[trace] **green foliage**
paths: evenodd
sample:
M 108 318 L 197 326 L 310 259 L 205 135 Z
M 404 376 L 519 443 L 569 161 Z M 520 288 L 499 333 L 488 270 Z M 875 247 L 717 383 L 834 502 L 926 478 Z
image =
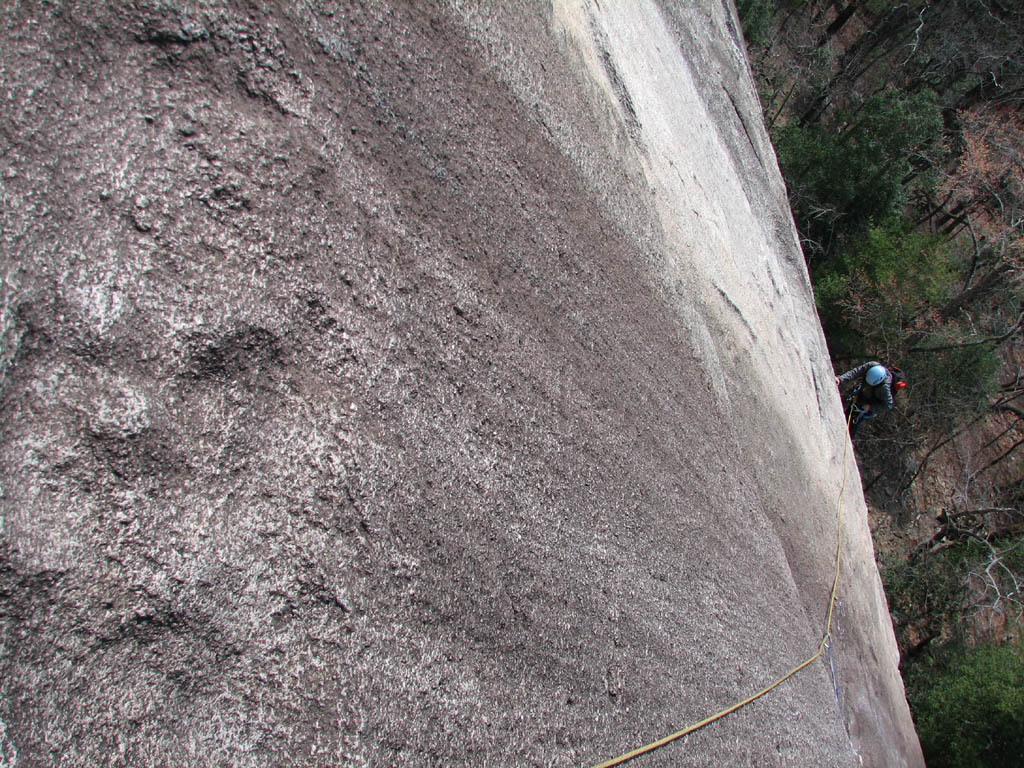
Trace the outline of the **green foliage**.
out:
M 889 87 L 849 109 L 838 110 L 829 122 L 806 125 L 791 123 L 775 131 L 773 138 L 781 169 L 789 189 L 790 199 L 797 225 L 811 252 L 832 257 L 846 238 L 900 213 L 904 201 L 904 182 L 912 173 L 911 157 L 936 141 L 943 131 L 941 114 L 933 92 L 906 94 Z
M 907 678 L 908 696 L 927 763 L 930 768 L 978 768 L 1017 765 L 1024 752 L 1024 655 L 1019 645 L 983 646 L 972 650 L 956 649 L 943 660 L 917 665 Z
M 868 229 L 862 241 L 847 251 L 846 264 L 848 272 L 865 274 L 873 286 L 899 285 L 903 294 L 910 292 L 913 296 L 902 295 L 898 297 L 903 302 L 913 301 L 916 305 L 941 299 L 947 293 L 951 279 L 948 258 L 942 236 L 904 230 L 895 220 L 884 225 Z
M 897 628 L 914 631 L 918 642 L 950 636 L 953 632 L 966 597 L 965 578 L 970 554 L 964 544 L 960 543 L 950 548 L 895 563 L 883 563 L 882 577 L 891 614 Z
M 845 357 L 861 357 L 896 348 L 914 322 L 927 314 L 929 307 L 947 295 L 952 278 L 949 255 L 944 237 L 905 229 L 896 219 L 882 225 L 871 228 L 847 246 L 836 259 L 816 264 L 812 272 L 817 304 L 834 352 Z
M 1024 575 L 1024 539 L 1018 538 L 1016 541 L 1009 539 L 998 541 L 995 545 L 998 549 L 1004 551 L 1003 561 L 1007 568 L 1015 573 Z
M 882 575 L 892 615 L 899 632 L 911 647 L 904 649 L 903 676 L 918 732 L 929 768 L 1016 765 L 1012 758 L 1024 753 L 1024 658 L 1021 647 L 987 645 L 968 651 L 963 642 L 971 633 L 963 618 L 972 598 L 968 595 L 968 574 L 985 568 L 992 551 L 976 539 L 967 538 L 947 548 L 896 563 L 883 561 Z M 1004 564 L 1019 574 L 1024 558 L 1019 556 L 1023 547 L 1012 548 L 1013 540 L 1003 540 L 995 546 L 1002 554 Z
M 775 0 L 737 0 L 736 5 L 739 18 L 742 26 L 745 39 L 749 45 L 760 45 L 766 40 L 771 28 L 772 19 L 775 12 Z
M 995 346 L 989 343 L 973 344 L 970 338 L 954 326 L 946 325 L 926 336 L 919 346 L 925 351 L 909 356 L 904 367 L 915 384 L 914 391 L 915 411 L 929 426 L 952 425 L 958 417 L 968 417 L 986 406 L 987 398 L 998 389 L 997 375 L 1000 362 Z

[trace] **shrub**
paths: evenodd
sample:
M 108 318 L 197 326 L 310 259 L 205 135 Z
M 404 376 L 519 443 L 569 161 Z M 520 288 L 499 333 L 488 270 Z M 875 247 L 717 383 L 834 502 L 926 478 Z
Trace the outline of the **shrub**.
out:
M 775 0 L 737 0 L 736 5 L 739 18 L 742 26 L 745 39 L 749 45 L 760 45 L 765 41 L 769 33 L 772 20 L 775 9 Z
M 908 696 L 927 763 L 930 768 L 980 768 L 1018 765 L 1024 749 L 1024 654 L 1019 644 L 999 646 L 989 645 L 971 649 L 955 649 L 941 661 L 918 665 L 908 677 Z

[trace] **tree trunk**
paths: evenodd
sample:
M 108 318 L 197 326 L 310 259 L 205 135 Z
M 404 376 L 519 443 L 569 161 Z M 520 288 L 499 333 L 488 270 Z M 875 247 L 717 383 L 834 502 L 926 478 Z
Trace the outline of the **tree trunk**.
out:
M 1013 271 L 1012 265 L 1001 261 L 984 275 L 972 286 L 951 299 L 938 312 L 943 321 L 947 321 L 955 317 L 965 307 L 989 295 L 1002 286 L 1004 277 Z
M 819 48 L 827 44 L 829 40 L 836 35 L 855 14 L 859 7 L 862 0 L 851 0 L 838 14 L 819 39 L 816 44 Z
M 858 37 L 845 51 L 840 58 L 838 71 L 800 116 L 799 125 L 806 126 L 818 122 L 831 101 L 832 95 L 840 84 L 855 82 L 865 71 L 862 63 L 870 58 L 872 54 L 882 46 L 887 46 L 894 41 L 899 42 L 909 29 L 909 22 L 915 18 L 907 5 L 899 5 L 876 18 L 867 30 Z

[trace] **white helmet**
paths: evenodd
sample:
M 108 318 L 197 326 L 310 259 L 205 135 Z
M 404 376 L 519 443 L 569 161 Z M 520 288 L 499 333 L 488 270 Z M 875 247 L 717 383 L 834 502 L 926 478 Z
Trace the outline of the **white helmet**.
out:
M 876 386 L 882 383 L 885 379 L 887 375 L 887 371 L 885 367 L 881 365 L 873 365 L 867 372 L 865 376 L 866 383 L 870 386 Z

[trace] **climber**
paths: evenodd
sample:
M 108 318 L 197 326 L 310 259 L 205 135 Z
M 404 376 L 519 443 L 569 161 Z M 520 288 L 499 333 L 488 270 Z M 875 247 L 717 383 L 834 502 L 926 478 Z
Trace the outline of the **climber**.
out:
M 901 370 L 894 366 L 887 367 L 876 361 L 870 361 L 858 366 L 835 378 L 838 387 L 850 381 L 859 381 L 852 393 L 850 407 L 854 408 L 850 426 L 851 437 L 855 434 L 857 427 L 865 420 L 885 413 L 892 409 L 894 404 L 893 398 L 894 392 L 906 386 L 906 380 Z

